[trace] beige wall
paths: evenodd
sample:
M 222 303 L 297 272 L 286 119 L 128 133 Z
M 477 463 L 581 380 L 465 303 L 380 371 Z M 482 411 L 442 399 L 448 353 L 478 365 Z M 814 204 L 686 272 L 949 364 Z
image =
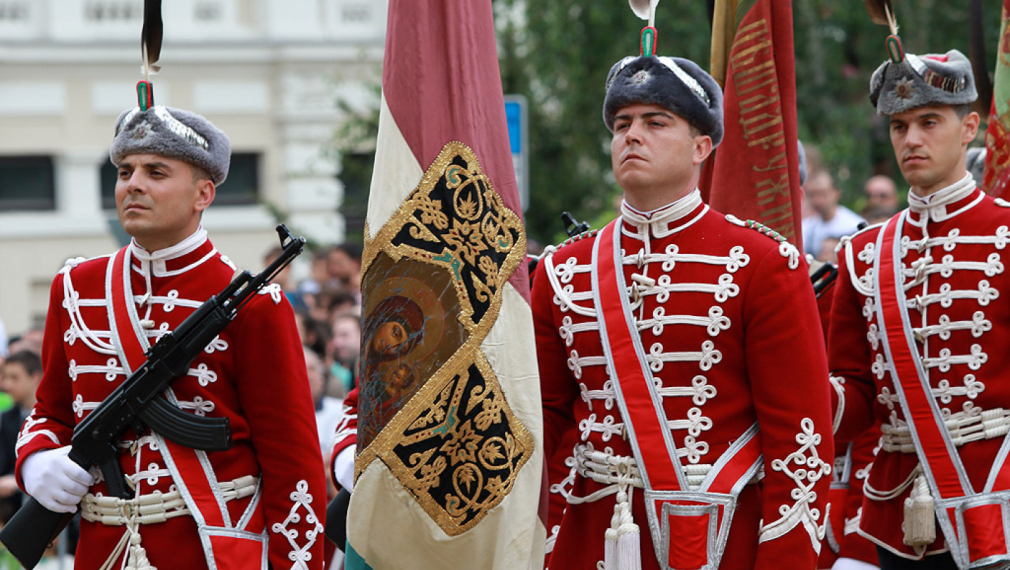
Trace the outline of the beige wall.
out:
M 342 99 L 360 108 L 375 104 L 371 89 L 380 79 L 386 1 L 366 0 L 174 0 L 165 7 L 165 45 L 162 52 L 162 71 L 153 77 L 156 102 L 202 113 L 230 136 L 234 150 L 261 153 L 260 196 L 290 215 L 291 229 L 325 244 L 343 240 L 343 222 L 338 210 L 343 195 L 332 140 L 341 121 L 336 102 Z M 117 245 L 108 225 L 111 213 L 101 210 L 98 171 L 106 159 L 117 112 L 137 103 L 133 87 L 140 78 L 139 19 L 97 21 L 88 10 L 101 3 L 113 10 L 140 0 L 0 0 L 0 14 L 9 14 L 12 4 L 25 7 L 17 20 L 0 20 L 0 155 L 46 154 L 55 157 L 57 209 L 47 212 L 0 212 L 0 316 L 9 334 L 19 334 L 44 319 L 50 282 L 66 259 L 78 256 L 91 257 L 111 252 Z M 203 220 L 216 246 L 243 268 L 259 271 L 263 253 L 276 242 L 273 219 L 265 207 L 259 206 L 212 206 Z M 210 24 L 197 18 L 208 11 L 216 16 Z

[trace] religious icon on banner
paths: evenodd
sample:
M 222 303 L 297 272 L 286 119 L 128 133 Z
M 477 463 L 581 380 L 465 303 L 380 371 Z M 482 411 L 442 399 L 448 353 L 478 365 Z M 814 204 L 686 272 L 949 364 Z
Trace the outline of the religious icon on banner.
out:
M 454 537 L 475 525 L 510 492 L 520 469 L 534 452 L 534 437 L 518 420 L 481 345 L 495 324 L 503 299 L 503 287 L 525 255 L 525 238 L 519 217 L 503 205 L 471 149 L 457 141 L 446 144 L 415 189 L 386 224 L 366 244 L 363 260 L 363 349 L 359 387 L 358 456 L 355 467 L 359 473 L 375 460 L 381 460 L 446 533 Z

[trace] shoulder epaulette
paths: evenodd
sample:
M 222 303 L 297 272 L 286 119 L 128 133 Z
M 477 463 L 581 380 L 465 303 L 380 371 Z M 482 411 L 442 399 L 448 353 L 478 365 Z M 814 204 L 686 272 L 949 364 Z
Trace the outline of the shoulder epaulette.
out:
M 780 244 L 789 241 L 784 236 L 775 230 L 761 223 L 754 220 L 745 220 L 745 227 L 752 229 L 762 234 L 771 238 Z
M 108 254 L 89 258 L 81 257 L 67 258 L 63 266 L 58 273 L 65 273 L 75 268 L 83 263 L 101 259 L 106 259 L 112 256 L 114 254 Z
M 570 237 L 558 245 L 557 247 L 560 248 L 573 243 L 586 239 L 592 239 L 598 234 L 599 230 L 595 229 L 592 229 Z
M 780 254 L 788 260 L 788 267 L 795 270 L 799 265 L 800 251 L 780 233 L 765 225 L 754 220 L 748 220 L 744 221 L 731 214 L 727 214 L 726 219 L 732 224 L 751 229 L 774 240 L 779 245 L 778 250 Z
M 1010 202 L 1002 198 L 996 198 L 994 201 L 996 205 L 1005 208 L 1010 208 Z
M 840 251 L 845 245 L 861 234 L 866 233 L 880 228 L 887 222 L 882 222 L 875 224 L 866 226 L 847 236 L 843 236 L 839 239 L 839 243 L 835 250 Z

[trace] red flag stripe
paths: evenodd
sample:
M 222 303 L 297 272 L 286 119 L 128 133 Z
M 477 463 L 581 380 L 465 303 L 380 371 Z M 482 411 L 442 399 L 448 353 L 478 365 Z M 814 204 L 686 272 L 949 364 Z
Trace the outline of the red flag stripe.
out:
M 796 95 L 791 1 L 758 0 L 740 22 L 729 57 L 724 100 L 724 139 L 706 169 L 703 186 L 709 203 L 717 210 L 760 222 L 776 230 L 802 249 L 797 134 Z
M 521 210 L 511 156 L 494 32 L 492 6 L 490 1 L 464 2 L 443 0 L 426 1 L 390 0 L 383 77 L 383 93 L 390 111 L 405 140 L 424 170 L 431 164 L 447 142 L 457 140 L 474 150 L 482 167 L 506 206 L 518 214 Z M 509 280 L 529 303 L 527 269 L 522 263 Z

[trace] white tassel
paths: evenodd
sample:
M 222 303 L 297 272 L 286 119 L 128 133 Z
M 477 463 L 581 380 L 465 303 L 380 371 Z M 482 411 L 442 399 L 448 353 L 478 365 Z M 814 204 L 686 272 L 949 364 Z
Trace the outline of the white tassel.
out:
M 604 570 L 641 570 L 640 537 L 640 531 L 638 525 L 633 522 L 628 494 L 623 488 L 618 492 L 610 528 L 606 532 L 604 559 Z
M 617 548 L 618 558 L 620 562 L 620 566 L 619 570 L 641 570 L 640 535 L 638 525 L 631 524 L 631 529 L 625 530 L 623 526 L 619 534 Z
M 618 535 L 616 529 L 610 528 L 606 530 L 605 538 L 604 561 L 604 570 L 617 570 L 617 547 Z
M 904 536 L 903 540 L 904 544 L 915 548 L 923 548 L 933 543 L 936 538 L 934 503 L 924 476 L 920 474 L 915 478 L 910 496 L 904 500 L 904 520 L 903 524 Z
M 130 543 L 125 570 L 157 570 L 149 561 L 146 554 L 146 549 L 141 546 L 141 537 L 138 531 L 130 537 Z

